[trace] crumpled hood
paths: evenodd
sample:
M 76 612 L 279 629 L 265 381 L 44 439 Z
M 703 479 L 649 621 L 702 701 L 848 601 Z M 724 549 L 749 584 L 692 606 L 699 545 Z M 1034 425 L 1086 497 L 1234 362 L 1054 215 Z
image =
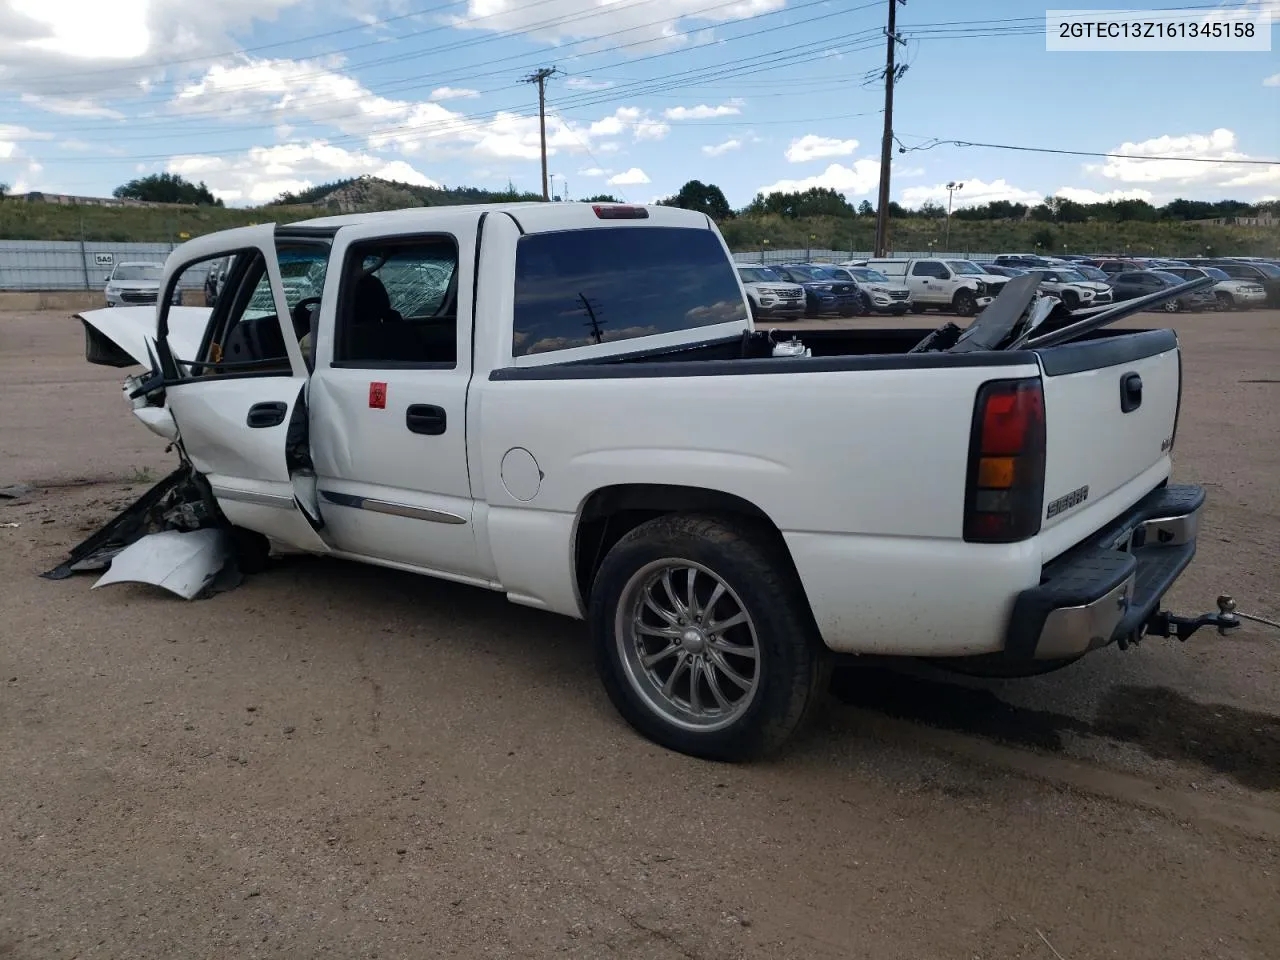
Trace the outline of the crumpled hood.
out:
M 74 317 L 103 335 L 142 366 L 151 366 L 146 345 L 155 343 L 158 314 L 156 305 L 144 305 L 133 307 L 104 308 L 76 313 Z M 169 344 L 175 356 L 180 359 L 195 359 L 211 311 L 209 307 L 174 307 L 169 310 Z

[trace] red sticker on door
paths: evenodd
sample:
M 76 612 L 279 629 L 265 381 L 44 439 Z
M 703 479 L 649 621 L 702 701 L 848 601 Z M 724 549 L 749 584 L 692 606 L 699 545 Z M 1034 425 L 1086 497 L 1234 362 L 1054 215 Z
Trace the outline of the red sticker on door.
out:
M 369 390 L 369 408 L 385 409 L 386 405 L 387 386 L 386 382 L 371 382 Z

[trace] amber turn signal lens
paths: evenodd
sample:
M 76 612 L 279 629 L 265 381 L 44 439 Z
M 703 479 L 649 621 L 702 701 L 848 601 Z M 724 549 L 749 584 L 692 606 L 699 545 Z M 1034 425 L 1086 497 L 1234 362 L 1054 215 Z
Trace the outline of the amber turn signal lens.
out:
M 1015 458 L 1009 457 L 984 457 L 979 461 L 978 480 L 978 486 L 982 488 L 1007 489 L 1014 485 L 1015 469 Z

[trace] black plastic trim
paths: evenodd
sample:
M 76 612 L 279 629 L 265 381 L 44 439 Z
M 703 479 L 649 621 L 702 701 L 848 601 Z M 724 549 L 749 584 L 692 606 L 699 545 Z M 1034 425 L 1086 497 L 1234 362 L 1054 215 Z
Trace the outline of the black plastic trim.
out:
M 311 226 L 288 224 L 277 224 L 274 235 L 278 239 L 333 239 L 341 226 Z
M 525 236 L 527 232 L 519 220 L 509 211 L 501 211 L 510 218 L 516 226 L 520 236 Z
M 1178 339 L 1172 328 L 1137 332 L 1119 332 L 1115 335 L 1036 349 L 1046 376 L 1067 375 L 1129 363 L 1169 351 L 1178 349 Z
M 606 379 L 766 375 L 792 373 L 814 373 L 971 367 L 1009 367 L 1035 363 L 1034 354 L 1024 351 L 1002 351 L 960 354 L 934 353 L 856 357 L 796 357 L 638 363 L 618 363 L 614 357 L 599 361 L 498 368 L 490 373 L 490 381 Z M 670 348 L 665 353 L 676 352 Z
M 389 370 L 452 370 L 457 368 L 457 362 L 438 361 L 424 362 L 389 360 L 345 360 L 343 361 L 331 361 L 328 367 L 336 369 Z

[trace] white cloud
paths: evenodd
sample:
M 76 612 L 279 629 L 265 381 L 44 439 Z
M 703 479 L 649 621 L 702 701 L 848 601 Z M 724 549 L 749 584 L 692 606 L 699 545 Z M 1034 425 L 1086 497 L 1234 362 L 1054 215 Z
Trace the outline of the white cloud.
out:
M 740 149 L 742 145 L 742 141 L 738 139 L 729 139 L 718 144 L 702 146 L 701 150 L 705 155 L 714 157 L 723 155 L 728 152 Z
M 1266 77 L 1263 81 L 1263 86 L 1270 87 L 1280 87 L 1280 72 Z
M 7 163 L 27 159 L 22 143 L 38 140 L 51 140 L 53 135 L 49 133 L 33 131 L 27 127 L 0 123 L 0 162 Z
M 407 155 L 429 154 L 434 158 L 456 156 L 460 152 L 488 159 L 532 160 L 540 156 L 538 117 L 502 111 L 487 119 L 476 118 L 431 101 L 398 100 L 378 95 L 341 70 L 339 57 L 316 61 L 267 60 L 244 57 L 230 65 L 215 64 L 196 80 L 184 85 L 171 103 L 171 109 L 184 114 L 262 120 L 293 125 L 308 121 L 330 126 L 350 136 L 363 137 L 372 150 L 397 149 Z M 634 140 L 661 139 L 670 127 L 639 107 L 619 107 L 613 114 L 582 128 L 571 124 L 554 114 L 546 118 L 548 155 L 610 149 L 608 142 L 593 142 L 593 138 L 620 136 L 629 130 Z
M 149 89 L 153 81 L 166 76 L 156 62 L 189 61 L 182 69 L 197 69 L 199 60 L 235 47 L 233 36 L 258 21 L 273 20 L 282 11 L 304 0 L 219 0 L 215 3 L 195 4 L 181 0 L 6 0 L 0 4 L 0 89 L 64 97 L 69 87 L 93 92 L 76 95 L 95 102 L 113 96 L 134 96 Z
M 1106 192 L 1101 192 L 1087 188 L 1061 187 L 1053 195 L 1079 204 L 1089 204 L 1104 203 L 1125 200 L 1143 200 L 1149 202 L 1153 202 L 1153 194 L 1147 190 L 1139 189 L 1119 189 Z
M 716 117 L 737 115 L 741 114 L 741 106 L 743 101 L 735 99 L 728 103 L 715 106 L 701 104 L 691 107 L 678 106 L 666 109 L 664 115 L 666 119 L 677 121 L 710 119 Z
M 842 140 L 809 134 L 792 141 L 786 152 L 786 159 L 793 163 L 800 163 L 823 158 L 850 156 L 857 150 L 860 142 L 854 139 Z
M 1238 148 L 1236 133 L 1226 128 L 1218 128 L 1207 134 L 1166 135 L 1136 143 L 1126 142 L 1109 152 L 1134 156 L 1200 158 L 1196 160 L 1157 160 L 1109 158 L 1103 163 L 1086 165 L 1085 170 L 1122 183 L 1172 187 L 1188 187 L 1224 189 L 1280 184 L 1280 165 L 1255 165 L 1237 162 L 1252 159 Z
M 570 77 L 565 80 L 565 85 L 568 89 L 589 92 L 599 91 L 608 89 L 614 86 L 614 81 L 604 80 L 595 80 L 585 77 Z
M 963 187 L 954 192 L 953 208 L 981 205 L 995 201 L 1003 201 L 1033 205 L 1039 204 L 1043 199 L 1043 195 L 1035 191 L 1018 188 L 1000 178 L 988 183 L 976 178 L 963 180 Z M 907 207 L 917 207 L 928 201 L 938 202 L 945 205 L 948 198 L 948 191 L 944 183 L 930 186 L 911 187 L 902 191 L 901 200 Z
M 637 167 L 633 167 L 626 171 L 615 175 L 606 182 L 610 185 L 619 185 L 617 186 L 644 184 L 651 183 L 650 179 L 644 171 Z
M 403 160 L 388 160 L 370 153 L 351 151 L 319 140 L 304 144 L 290 144 L 253 148 L 246 153 L 232 158 L 201 156 L 175 156 L 167 163 L 167 171 L 192 179 L 205 181 L 214 194 L 230 204 L 263 204 L 285 191 L 297 192 L 334 179 L 364 175 L 425 186 L 440 185 Z
M 709 9 L 706 0 L 657 0 L 647 3 L 625 2 L 602 3 L 597 0 L 544 0 L 538 3 L 521 3 L 514 0 L 470 0 L 465 16 L 454 17 L 452 23 L 457 27 L 477 30 L 526 32 L 534 41 L 603 38 L 611 47 L 651 42 L 657 46 L 672 46 L 700 39 L 677 36 L 690 28 L 682 22 L 687 19 L 711 24 L 755 16 L 783 8 L 787 0 L 746 0 Z M 627 56 L 636 55 L 638 48 L 628 45 Z
M 25 93 L 20 97 L 23 104 L 61 115 L 85 118 L 95 118 L 119 120 L 124 119 L 125 115 L 119 111 L 82 98 L 63 98 Z
M 801 192 L 814 188 L 828 188 L 844 194 L 860 195 L 871 193 L 878 185 L 880 166 L 878 161 L 864 159 L 854 162 L 850 168 L 840 164 L 830 164 L 822 174 L 801 179 L 784 179 L 759 189 L 762 194 Z
M 436 102 L 454 99 L 473 99 L 479 97 L 480 93 L 473 89 L 443 86 L 432 91 L 429 99 Z
M 611 171 L 598 167 L 592 167 L 579 170 L 577 175 L 586 177 L 595 178 L 606 176 Z

